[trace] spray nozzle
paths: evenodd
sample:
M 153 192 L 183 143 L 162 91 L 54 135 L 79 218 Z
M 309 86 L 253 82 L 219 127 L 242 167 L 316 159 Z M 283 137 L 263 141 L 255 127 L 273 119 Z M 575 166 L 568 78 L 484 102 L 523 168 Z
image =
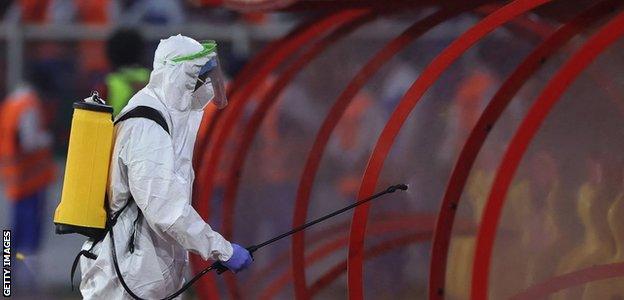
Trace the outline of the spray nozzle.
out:
M 402 191 L 408 190 L 408 186 L 405 184 L 396 184 L 398 185 L 394 185 L 387 188 L 386 192 L 389 193 L 393 193 L 397 190 L 404 190 Z

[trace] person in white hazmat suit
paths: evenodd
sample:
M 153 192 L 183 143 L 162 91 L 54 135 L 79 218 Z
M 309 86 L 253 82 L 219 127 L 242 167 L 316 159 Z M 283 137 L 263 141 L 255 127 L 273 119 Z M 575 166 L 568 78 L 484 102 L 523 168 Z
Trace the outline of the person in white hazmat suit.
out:
M 134 95 L 117 119 L 138 106 L 147 106 L 157 110 L 167 122 L 169 133 L 152 120 L 144 118 L 128 119 L 116 125 L 114 146 L 111 161 L 108 196 L 109 211 L 113 213 L 121 211 L 129 201 L 133 201 L 122 211 L 113 227 L 119 268 L 125 282 L 133 293 L 142 298 L 151 299 L 161 299 L 170 295 L 182 287 L 186 268 L 188 264 L 188 250 L 198 254 L 205 260 L 217 260 L 233 272 L 237 272 L 249 266 L 252 261 L 250 253 L 244 248 L 229 242 L 207 224 L 191 206 L 192 185 L 194 178 L 192 163 L 194 144 L 205 106 L 212 100 L 219 107 L 225 107 L 225 98 L 218 99 L 210 80 L 200 74 L 211 61 L 216 61 L 216 51 L 209 51 L 206 46 L 188 37 L 177 35 L 160 41 L 155 53 L 153 68 L 148 85 Z M 115 272 L 109 234 L 102 241 L 93 245 L 88 240 L 82 250 L 90 250 L 98 258 L 80 260 L 81 277 L 80 292 L 85 299 L 126 299 L 131 297 L 123 288 Z M 143 216 L 142 221 L 137 217 L 140 212 Z M 131 241 L 133 246 L 130 252 L 128 246 Z

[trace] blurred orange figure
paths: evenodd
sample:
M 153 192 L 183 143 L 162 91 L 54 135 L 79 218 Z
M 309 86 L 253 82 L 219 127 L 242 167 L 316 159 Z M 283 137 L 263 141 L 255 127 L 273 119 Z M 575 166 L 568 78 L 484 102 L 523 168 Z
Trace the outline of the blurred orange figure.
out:
M 447 134 L 439 157 L 444 161 L 452 161 L 461 149 L 472 128 L 477 122 L 481 114 L 487 103 L 495 91 L 497 80 L 489 70 L 477 67 L 474 67 L 461 81 L 455 93 L 453 101 L 448 110 L 447 117 Z
M 17 251 L 29 254 L 36 252 L 39 246 L 41 216 L 46 187 L 55 180 L 55 167 L 51 153 L 51 136 L 46 132 L 39 100 L 34 91 L 28 88 L 23 87 L 16 90 L 5 99 L 0 108 L 0 173 L 5 190 L 6 198 L 12 203 L 12 221 L 15 239 L 14 247 Z

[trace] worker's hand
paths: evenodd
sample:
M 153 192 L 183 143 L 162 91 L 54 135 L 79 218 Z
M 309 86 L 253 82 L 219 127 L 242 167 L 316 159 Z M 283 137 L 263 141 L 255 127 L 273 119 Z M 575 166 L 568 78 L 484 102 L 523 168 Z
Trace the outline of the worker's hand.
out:
M 222 266 L 223 265 L 233 272 L 237 273 L 249 267 L 252 263 L 253 259 L 249 251 L 237 244 L 232 243 L 233 253 L 229 260 L 222 262 Z

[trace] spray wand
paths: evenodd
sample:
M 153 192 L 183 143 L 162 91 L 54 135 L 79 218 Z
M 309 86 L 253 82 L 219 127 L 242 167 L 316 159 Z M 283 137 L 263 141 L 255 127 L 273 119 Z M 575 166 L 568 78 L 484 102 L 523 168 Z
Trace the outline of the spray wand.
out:
M 250 246 L 246 248 L 251 254 L 260 249 L 276 242 L 282 239 L 304 230 L 314 225 L 368 202 L 387 194 L 393 193 L 398 190 L 404 191 L 408 189 L 408 186 L 404 184 L 397 184 L 389 187 L 385 190 L 340 209 L 297 227 L 289 231 L 279 235 L 259 244 Z M 217 261 L 197 274 L 181 288 L 171 295 L 163 299 L 164 300 L 173 299 L 178 296 L 192 285 L 204 275 L 210 271 L 215 270 L 217 274 L 221 274 L 229 270 L 221 262 Z M 120 276 L 118 276 L 125 290 L 135 299 L 142 299 L 130 291 L 130 290 Z M 113 258 L 116 260 L 116 254 Z M 117 267 L 116 262 L 115 265 Z
M 393 185 L 382 191 L 369 197 L 359 201 L 321 217 L 297 227 L 289 231 L 279 235 L 259 244 L 250 246 L 246 248 L 251 254 L 260 249 L 282 239 L 304 230 L 316 224 L 324 221 L 354 208 L 358 206 L 373 200 L 387 194 L 393 193 L 398 190 L 404 191 L 408 189 L 408 186 L 404 184 L 396 184 L 398 185 Z M 207 272 L 214 269 L 219 275 L 229 270 L 218 261 L 210 266 L 206 271 Z

